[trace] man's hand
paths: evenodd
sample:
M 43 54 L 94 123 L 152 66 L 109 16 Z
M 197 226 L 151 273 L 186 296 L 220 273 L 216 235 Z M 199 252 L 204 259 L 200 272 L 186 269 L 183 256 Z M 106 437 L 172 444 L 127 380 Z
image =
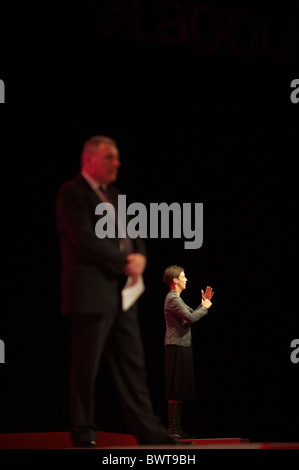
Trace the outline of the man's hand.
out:
M 207 299 L 210 300 L 211 300 L 214 294 L 214 293 L 211 287 L 207 285 L 205 293 L 202 289 L 201 291 L 202 295 L 202 299 L 203 301 Z
M 134 285 L 137 281 L 139 276 L 142 275 L 145 269 L 147 260 L 146 259 L 146 258 L 143 254 L 139 253 L 133 253 L 127 256 L 127 263 L 125 267 L 125 274 L 126 276 L 130 276 L 132 277 L 132 281 L 131 285 Z

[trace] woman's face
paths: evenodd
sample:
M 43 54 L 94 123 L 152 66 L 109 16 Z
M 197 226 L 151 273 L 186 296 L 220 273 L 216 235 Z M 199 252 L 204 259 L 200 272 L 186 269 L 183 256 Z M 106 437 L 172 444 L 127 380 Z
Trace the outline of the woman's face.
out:
M 186 289 L 186 285 L 187 279 L 185 275 L 184 271 L 182 271 L 177 279 L 177 283 L 176 283 L 180 290 L 182 290 Z

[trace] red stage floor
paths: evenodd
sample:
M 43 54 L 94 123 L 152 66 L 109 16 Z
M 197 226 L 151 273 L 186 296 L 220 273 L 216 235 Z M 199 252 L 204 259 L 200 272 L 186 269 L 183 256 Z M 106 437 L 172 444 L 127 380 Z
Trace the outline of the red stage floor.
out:
M 73 448 L 68 432 L 46 432 L 44 433 L 22 433 L 0 434 L 0 449 L 69 449 Z M 213 438 L 209 439 L 199 439 L 193 440 L 194 444 L 192 448 L 209 449 L 276 449 L 299 449 L 299 442 L 281 443 L 274 443 L 270 442 L 260 443 L 251 443 L 248 439 L 234 438 Z M 121 448 L 160 448 L 160 446 L 139 446 L 134 436 L 127 434 L 121 434 L 105 432 L 99 432 L 97 442 L 98 447 L 103 449 L 108 448 L 114 449 Z M 173 448 L 173 446 L 163 446 L 163 448 Z

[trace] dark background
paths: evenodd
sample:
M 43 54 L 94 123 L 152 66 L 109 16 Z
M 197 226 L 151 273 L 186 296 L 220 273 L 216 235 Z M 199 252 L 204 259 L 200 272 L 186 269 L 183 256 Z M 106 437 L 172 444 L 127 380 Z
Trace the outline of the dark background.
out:
M 59 313 L 60 256 L 55 224 L 55 200 L 59 184 L 78 173 L 81 148 L 85 139 L 95 134 L 109 135 L 118 141 L 122 160 L 118 183 L 130 202 L 142 202 L 149 209 L 150 202 L 204 202 L 203 246 L 196 250 L 185 250 L 183 240 L 146 239 L 149 255 L 145 278 L 146 290 L 140 301 L 140 319 L 146 355 L 149 384 L 156 412 L 167 422 L 167 403 L 164 398 L 164 327 L 163 304 L 167 289 L 161 281 L 164 268 L 170 264 L 182 264 L 188 279 L 188 288 L 182 295 L 187 304 L 195 308 L 200 300 L 200 290 L 210 284 L 216 293 L 208 316 L 192 326 L 197 394 L 197 404 L 186 404 L 184 428 L 200 437 L 241 437 L 256 441 L 298 441 L 298 365 L 290 361 L 290 342 L 298 336 L 298 214 L 297 177 L 299 106 L 290 101 L 291 81 L 298 77 L 298 2 L 286 2 L 276 7 L 270 2 L 250 2 L 150 1 L 94 1 L 67 9 L 49 2 L 31 9 L 26 3 L 11 2 L 1 7 L 1 79 L 5 81 L 6 103 L 1 107 L 2 185 L 2 302 L 0 337 L 5 343 L 6 363 L 0 365 L 0 432 L 68 431 L 68 372 L 69 368 L 68 323 Z M 98 425 L 102 431 L 129 432 L 120 410 L 109 372 L 103 362 L 98 390 Z

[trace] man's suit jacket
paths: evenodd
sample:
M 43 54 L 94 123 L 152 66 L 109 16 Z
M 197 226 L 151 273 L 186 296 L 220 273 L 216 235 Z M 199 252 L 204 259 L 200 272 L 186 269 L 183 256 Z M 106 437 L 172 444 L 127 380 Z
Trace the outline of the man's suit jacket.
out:
M 102 201 L 80 173 L 77 176 L 63 184 L 58 191 L 56 211 L 57 228 L 60 240 L 62 262 L 61 283 L 61 306 L 63 314 L 75 313 L 110 314 L 121 308 L 121 290 L 126 280 L 123 274 L 126 262 L 126 255 L 120 251 L 118 238 L 110 238 L 100 239 L 96 236 L 95 229 L 96 223 L 101 216 L 95 214 L 95 208 Z M 146 248 L 141 238 L 132 240 L 135 251 L 146 255 Z M 119 191 L 112 184 L 109 188 L 110 199 L 116 204 Z

